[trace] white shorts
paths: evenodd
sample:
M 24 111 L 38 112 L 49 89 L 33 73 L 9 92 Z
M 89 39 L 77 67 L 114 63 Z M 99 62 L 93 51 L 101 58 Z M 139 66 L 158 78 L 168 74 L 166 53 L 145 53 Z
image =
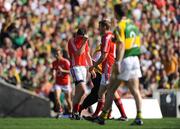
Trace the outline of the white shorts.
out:
M 61 90 L 66 93 L 73 91 L 72 90 L 71 86 L 69 85 L 61 85 L 55 84 L 53 88 L 55 90 Z
M 110 74 L 105 74 L 103 73 L 101 77 L 101 80 L 100 85 L 102 85 L 107 86 L 105 85 L 109 84 L 110 76 Z
M 82 82 L 86 83 L 87 78 L 86 80 L 87 74 L 87 70 L 85 66 L 74 66 L 76 67 L 72 67 L 70 70 L 71 74 L 73 78 L 74 82 L 82 81 Z
M 139 59 L 137 56 L 131 56 L 133 57 L 128 57 L 123 59 L 120 67 L 120 74 L 118 75 L 118 79 L 122 80 L 127 81 L 130 79 L 136 78 L 140 78 L 142 76 L 140 68 L 140 64 Z

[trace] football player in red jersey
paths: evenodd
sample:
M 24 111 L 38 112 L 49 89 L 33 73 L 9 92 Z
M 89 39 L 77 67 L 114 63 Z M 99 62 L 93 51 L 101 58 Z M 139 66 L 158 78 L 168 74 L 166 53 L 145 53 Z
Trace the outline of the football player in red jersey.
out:
M 71 95 L 72 89 L 70 83 L 70 62 L 66 59 L 62 57 L 62 53 L 60 48 L 57 48 L 56 51 L 56 61 L 55 59 L 52 63 L 53 75 L 53 77 L 55 81 L 55 84 L 53 88 L 55 92 L 55 108 L 57 112 L 59 112 L 58 116 L 56 117 L 61 117 L 63 111 L 60 100 L 60 97 L 62 90 L 65 94 L 65 98 L 67 102 L 68 110 L 69 113 L 73 112 L 72 111 L 72 102 Z
M 98 102 L 96 110 L 92 117 L 96 118 L 99 114 L 104 105 L 105 97 L 105 95 L 111 74 L 112 67 L 114 63 L 116 55 L 116 45 L 112 40 L 114 37 L 113 33 L 110 31 L 111 27 L 110 21 L 106 20 L 103 20 L 99 22 L 99 30 L 101 34 L 102 37 L 101 42 L 101 55 L 99 59 L 100 60 L 97 60 L 91 68 L 90 66 L 90 71 L 96 67 L 101 63 L 102 63 L 102 75 L 100 87 L 98 95 Z M 116 96 L 114 100 L 121 113 L 123 119 L 126 120 L 127 118 L 119 95 L 115 92 L 115 96 Z
M 68 50 L 70 58 L 70 71 L 72 76 L 75 83 L 75 93 L 73 99 L 73 110 L 72 117 L 70 118 L 78 120 L 80 119 L 79 109 L 80 111 L 80 104 L 81 100 L 86 93 L 86 88 L 87 68 L 91 66 L 92 66 L 92 62 L 90 54 L 89 55 L 88 38 L 84 35 L 86 34 L 86 30 L 83 28 L 79 28 L 75 36 L 69 40 L 68 45 Z M 94 71 L 91 71 L 92 75 L 95 77 L 96 75 Z

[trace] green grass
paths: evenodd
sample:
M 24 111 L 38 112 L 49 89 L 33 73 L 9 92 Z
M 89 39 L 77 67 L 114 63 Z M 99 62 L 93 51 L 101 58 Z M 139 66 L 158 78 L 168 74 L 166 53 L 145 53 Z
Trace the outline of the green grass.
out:
M 130 120 L 127 122 L 123 122 L 112 120 L 107 121 L 106 125 L 100 125 L 83 120 L 78 121 L 74 120 L 64 119 L 59 119 L 57 120 L 53 118 L 0 118 L 0 129 L 180 129 L 180 119 L 174 118 L 155 119 L 149 119 L 144 120 L 144 125 L 142 126 L 130 126 L 130 123 L 134 120 Z

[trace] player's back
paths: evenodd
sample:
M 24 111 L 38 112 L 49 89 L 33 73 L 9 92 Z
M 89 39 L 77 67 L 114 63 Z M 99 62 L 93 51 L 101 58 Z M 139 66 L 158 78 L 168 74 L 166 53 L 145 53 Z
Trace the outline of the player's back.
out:
M 118 24 L 118 26 L 115 31 L 118 32 L 115 34 L 119 34 L 119 40 L 125 44 L 125 55 L 124 55 L 125 57 L 132 56 L 136 56 L 140 54 L 140 34 L 139 30 L 135 24 L 129 19 L 125 19 L 121 20 Z

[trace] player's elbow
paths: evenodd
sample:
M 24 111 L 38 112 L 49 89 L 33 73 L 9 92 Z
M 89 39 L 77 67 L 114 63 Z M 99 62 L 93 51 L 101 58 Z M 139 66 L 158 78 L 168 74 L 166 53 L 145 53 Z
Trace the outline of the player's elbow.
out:
M 124 50 L 125 48 L 125 44 L 123 43 L 119 43 L 119 48 L 120 50 Z

